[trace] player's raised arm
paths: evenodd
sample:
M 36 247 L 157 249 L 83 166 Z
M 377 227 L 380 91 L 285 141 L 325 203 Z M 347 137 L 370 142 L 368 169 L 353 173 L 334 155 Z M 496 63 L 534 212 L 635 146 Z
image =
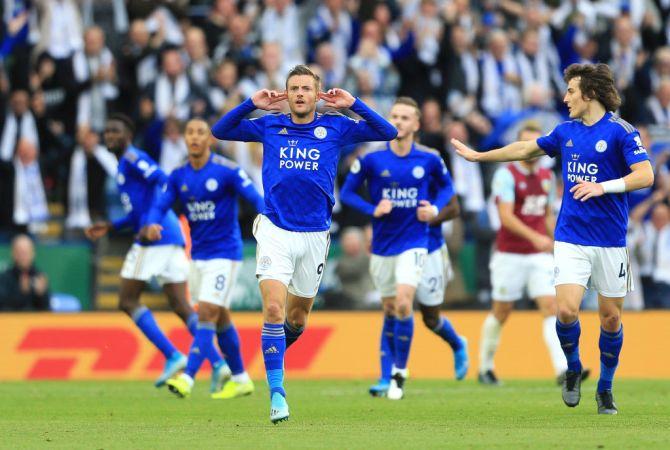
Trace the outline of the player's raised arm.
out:
M 476 162 L 499 162 L 528 160 L 545 154 L 542 148 L 538 145 L 537 140 L 521 141 L 516 141 L 501 148 L 484 152 L 480 152 L 469 147 L 456 139 L 452 139 L 451 142 L 455 149 L 457 154 L 469 161 Z
M 240 195 L 247 201 L 255 207 L 257 213 L 262 213 L 265 208 L 264 198 L 257 191 L 248 175 L 242 168 L 238 168 L 234 176 L 235 177 L 234 186 L 236 191 Z
M 258 91 L 251 97 L 227 113 L 216 122 L 212 128 L 212 133 L 217 139 L 226 140 L 232 140 L 248 142 L 262 142 L 264 122 L 263 117 L 256 119 L 245 119 L 245 117 L 256 109 L 260 109 L 268 111 L 281 111 L 281 102 L 287 99 L 286 93 L 264 89 Z
M 336 88 L 319 94 L 320 98 L 325 101 L 325 106 L 338 109 L 347 108 L 354 112 L 363 118 L 363 121 L 347 120 L 342 134 L 349 143 L 372 141 L 388 141 L 394 139 L 397 135 L 397 131 L 393 125 L 366 105 L 363 101 L 355 97 L 346 90 Z

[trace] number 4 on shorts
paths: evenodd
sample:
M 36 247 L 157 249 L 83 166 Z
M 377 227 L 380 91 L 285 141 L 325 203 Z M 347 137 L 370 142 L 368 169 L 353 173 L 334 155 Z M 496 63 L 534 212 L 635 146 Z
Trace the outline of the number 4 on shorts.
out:
M 626 276 L 626 272 L 624 268 L 624 263 L 621 263 L 619 274 L 619 278 L 625 277 Z

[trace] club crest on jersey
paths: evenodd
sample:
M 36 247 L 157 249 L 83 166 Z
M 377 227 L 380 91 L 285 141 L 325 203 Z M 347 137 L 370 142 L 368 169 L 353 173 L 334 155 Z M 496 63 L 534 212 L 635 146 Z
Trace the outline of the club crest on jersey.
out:
M 351 173 L 355 174 L 359 173 L 361 169 L 361 165 L 359 160 L 357 158 L 352 164 L 350 170 Z
M 122 173 L 118 173 L 116 180 L 119 185 L 124 185 L 125 183 L 125 177 Z
M 596 151 L 600 153 L 606 151 L 607 147 L 607 142 L 604 140 L 600 140 L 596 143 L 595 147 Z
M 425 170 L 423 167 L 419 166 L 415 166 L 412 171 L 412 174 L 415 178 L 420 179 L 425 175 Z
M 149 163 L 143 160 L 140 160 L 137 164 L 138 168 L 144 171 L 145 169 L 146 171 L 149 167 Z
M 525 190 L 527 188 L 527 184 L 523 181 L 519 183 L 519 187 L 521 190 Z
M 324 127 L 320 126 L 314 129 L 314 136 L 318 138 L 319 139 L 324 139 L 327 135 L 327 131 Z
M 207 180 L 205 184 L 206 189 L 211 192 L 215 191 L 218 187 L 218 183 L 215 179 L 211 178 Z
M 267 269 L 271 266 L 272 262 L 270 257 L 268 256 L 263 256 L 259 259 L 258 264 L 259 268 L 265 270 Z

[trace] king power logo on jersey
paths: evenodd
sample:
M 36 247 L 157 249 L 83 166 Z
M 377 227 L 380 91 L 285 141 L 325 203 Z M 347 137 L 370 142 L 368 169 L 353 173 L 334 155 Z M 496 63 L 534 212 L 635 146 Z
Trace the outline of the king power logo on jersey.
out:
M 597 182 L 597 176 L 599 169 L 596 163 L 579 162 L 580 154 L 578 153 L 572 153 L 570 154 L 572 160 L 567 162 L 567 178 L 569 182 L 576 183 L 581 180 L 589 182 Z
M 415 187 L 404 188 L 398 187 L 382 188 L 382 198 L 391 200 L 394 208 L 418 208 L 418 189 Z
M 215 217 L 215 210 L 216 206 L 213 201 L 192 201 L 186 203 L 186 207 L 188 211 L 188 220 L 193 222 L 198 221 L 204 221 L 213 220 Z
M 298 139 L 289 139 L 287 142 L 288 146 L 280 146 L 279 157 L 280 157 L 279 166 L 280 169 L 291 169 L 312 171 L 319 170 L 320 149 L 314 148 L 300 147 Z

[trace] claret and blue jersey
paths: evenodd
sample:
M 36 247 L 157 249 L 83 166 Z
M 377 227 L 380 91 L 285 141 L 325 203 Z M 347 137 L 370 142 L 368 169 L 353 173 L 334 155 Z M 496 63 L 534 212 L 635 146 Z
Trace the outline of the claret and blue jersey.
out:
M 418 221 L 417 212 L 421 200 L 426 200 L 440 209 L 450 201 L 454 194 L 452 183 L 446 167 L 438 153 L 414 143 L 408 155 L 400 156 L 394 153 L 388 144 L 382 149 L 370 152 L 355 161 L 341 191 L 341 198 L 343 202 L 367 214 L 372 216 L 377 205 L 383 198 L 392 201 L 393 207 L 389 214 L 372 220 L 373 232 L 372 253 L 381 256 L 393 256 L 412 248 L 429 248 L 429 232 L 427 223 Z M 355 193 L 365 180 L 372 203 L 368 202 Z M 438 248 L 443 244 L 440 237 Z
M 206 164 L 197 170 L 189 163 L 174 170 L 165 184 L 161 194 L 151 208 L 146 220 L 147 224 L 158 223 L 175 201 L 179 199 L 190 226 L 192 246 L 191 254 L 194 260 L 206 260 L 218 258 L 242 260 L 242 241 L 238 218 L 237 198 L 238 194 L 254 205 L 259 212 L 263 209 L 263 200 L 256 190 L 247 174 L 235 163 L 219 155 L 212 154 Z
M 221 118 L 212 128 L 213 135 L 219 139 L 241 141 L 263 142 L 263 165 L 262 174 L 265 197 L 264 213 L 276 226 L 290 231 L 311 232 L 329 230 L 331 223 L 332 208 L 335 202 L 334 187 L 336 172 L 341 150 L 346 145 L 369 141 L 386 141 L 394 138 L 397 132 L 392 125 L 357 99 L 350 109 L 361 116 L 364 120 L 355 120 L 335 112 L 316 114 L 315 119 L 307 124 L 298 124 L 293 122 L 290 114 L 270 114 L 254 119 L 243 118 L 256 109 L 252 101 L 247 100 Z
M 120 159 L 116 179 L 122 205 L 126 213 L 126 216 L 113 222 L 113 227 L 118 230 L 130 226 L 136 234 L 145 222 L 149 208 L 159 193 L 161 188 L 167 179 L 166 175 L 146 153 L 134 147 L 130 146 Z M 179 222 L 175 214 L 171 211 L 158 222 L 163 228 L 161 239 L 149 244 L 138 242 L 142 245 L 185 245 Z
M 605 247 L 625 247 L 628 216 L 627 194 L 623 193 L 611 193 L 585 201 L 575 200 L 570 190 L 579 180 L 594 182 L 600 182 L 621 178 L 631 172 L 630 166 L 649 159 L 638 132 L 633 126 L 617 116 L 608 112 L 595 124 L 588 126 L 578 120 L 569 121 L 558 125 L 549 135 L 539 138 L 537 142 L 540 148 L 551 157 L 561 156 L 564 187 L 561 209 L 558 218 L 555 233 L 555 240 L 579 245 Z

